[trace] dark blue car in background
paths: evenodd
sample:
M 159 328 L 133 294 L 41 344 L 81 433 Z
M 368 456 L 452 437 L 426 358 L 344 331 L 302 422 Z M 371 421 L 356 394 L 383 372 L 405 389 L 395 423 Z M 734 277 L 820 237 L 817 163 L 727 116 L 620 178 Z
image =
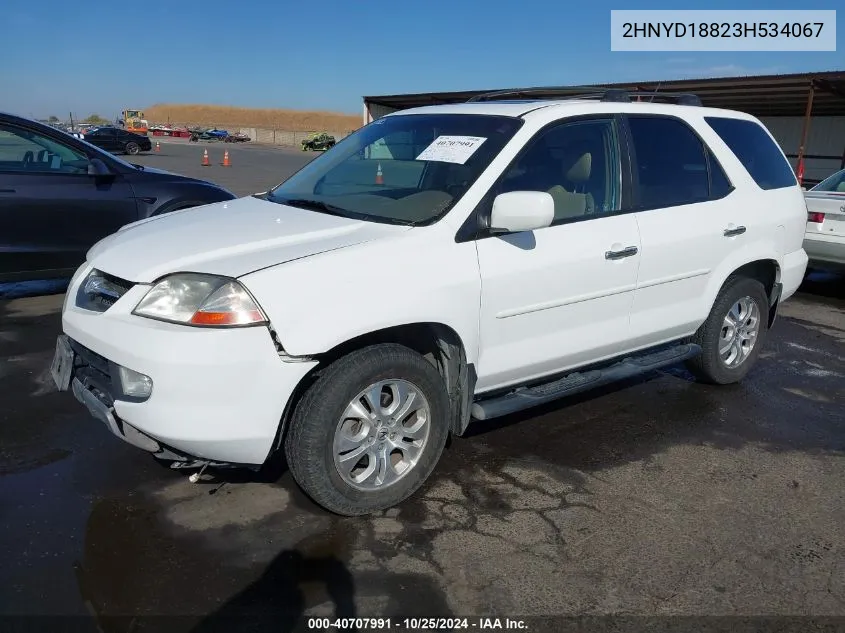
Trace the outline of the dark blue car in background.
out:
M 234 199 L 234 194 L 216 184 L 147 167 L 133 165 L 93 145 L 47 125 L 14 115 L 0 113 L 0 283 L 16 281 L 67 278 L 84 262 L 86 253 L 96 242 L 129 223 L 155 215 L 186 208 Z

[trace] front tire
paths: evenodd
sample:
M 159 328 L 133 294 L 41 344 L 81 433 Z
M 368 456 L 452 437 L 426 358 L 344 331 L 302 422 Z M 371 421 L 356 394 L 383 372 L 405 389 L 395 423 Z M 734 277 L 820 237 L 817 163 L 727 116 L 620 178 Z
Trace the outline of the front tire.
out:
M 431 363 L 409 348 L 395 344 L 381 344 L 355 351 L 328 366 L 304 395 L 294 410 L 285 442 L 285 456 L 294 479 L 310 498 L 331 512 L 347 516 L 365 515 L 397 505 L 419 489 L 434 469 L 444 448 L 448 432 L 449 402 L 442 377 Z
M 129 155 L 135 155 L 139 153 L 141 147 L 137 143 L 133 142 L 128 142 L 125 147 L 125 153 Z
M 702 354 L 686 362 L 688 369 L 702 382 L 721 385 L 737 383 L 745 377 L 756 361 L 768 331 L 769 306 L 764 286 L 758 280 L 745 277 L 733 277 L 728 280 L 718 296 L 707 319 L 690 341 L 701 346 Z

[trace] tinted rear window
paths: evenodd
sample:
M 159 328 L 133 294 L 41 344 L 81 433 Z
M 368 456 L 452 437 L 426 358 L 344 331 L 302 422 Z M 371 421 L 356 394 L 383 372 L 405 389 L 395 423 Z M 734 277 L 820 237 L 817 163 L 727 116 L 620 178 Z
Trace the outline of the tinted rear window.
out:
M 777 145 L 762 126 L 752 121 L 717 117 L 706 117 L 706 121 L 728 146 L 737 157 L 760 188 L 766 190 L 795 186 L 797 182 L 794 172 Z

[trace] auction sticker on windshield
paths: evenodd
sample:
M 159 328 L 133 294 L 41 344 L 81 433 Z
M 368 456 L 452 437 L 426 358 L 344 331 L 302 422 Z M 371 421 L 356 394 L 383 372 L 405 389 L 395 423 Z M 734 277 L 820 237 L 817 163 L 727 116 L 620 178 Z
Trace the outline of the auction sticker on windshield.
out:
M 433 161 L 463 164 L 472 156 L 486 139 L 482 137 L 468 136 L 439 136 L 421 153 L 417 156 L 416 160 L 425 161 Z

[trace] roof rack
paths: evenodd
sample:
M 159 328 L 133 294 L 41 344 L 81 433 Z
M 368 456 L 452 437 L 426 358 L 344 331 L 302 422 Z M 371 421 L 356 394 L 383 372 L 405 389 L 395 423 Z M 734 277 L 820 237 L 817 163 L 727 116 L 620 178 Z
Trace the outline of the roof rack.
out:
M 697 95 L 685 93 L 671 93 L 655 91 L 630 91 L 623 89 L 589 86 L 587 87 L 545 87 L 505 90 L 486 93 L 473 96 L 467 102 L 493 101 L 498 99 L 519 97 L 528 98 L 533 96 L 542 100 L 567 100 L 571 99 L 586 100 L 596 100 L 604 102 L 625 102 L 640 101 L 644 98 L 650 102 L 672 102 L 678 105 L 702 106 L 702 102 Z
M 470 98 L 467 102 L 491 101 L 506 98 L 518 97 L 529 98 L 536 95 L 548 98 L 553 95 L 557 98 L 588 99 L 594 99 L 601 98 L 609 90 L 599 86 L 567 86 L 559 87 L 553 86 L 551 87 L 539 87 L 503 90 L 479 94 Z
M 668 101 L 673 102 L 678 105 L 697 106 L 701 107 L 703 105 L 701 100 L 697 95 L 689 93 L 672 93 L 653 91 L 632 91 L 629 96 L 635 97 L 639 100 L 644 99 L 650 102 L 661 101 Z

